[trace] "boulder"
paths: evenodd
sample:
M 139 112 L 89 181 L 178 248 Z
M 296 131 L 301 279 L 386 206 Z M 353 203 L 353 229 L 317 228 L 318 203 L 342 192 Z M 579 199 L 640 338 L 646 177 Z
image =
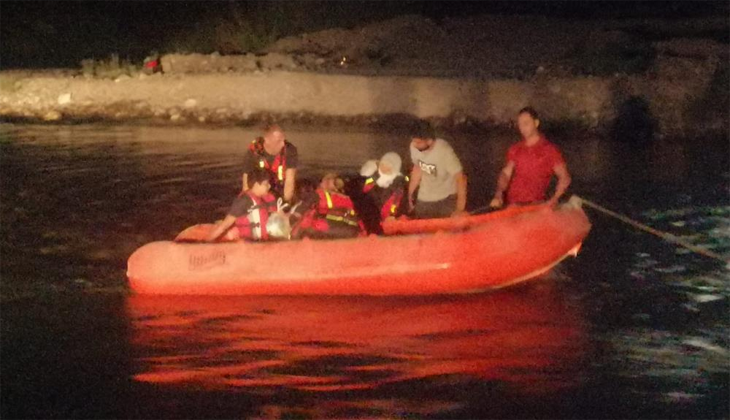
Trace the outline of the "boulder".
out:
M 295 70 L 298 66 L 295 60 L 291 55 L 279 53 L 269 53 L 263 56 L 258 57 L 258 64 L 261 69 L 270 70 Z
M 60 120 L 62 118 L 62 114 L 60 112 L 53 110 L 51 110 L 42 115 L 42 119 L 49 122 L 56 121 Z
M 727 61 L 730 51 L 728 47 L 716 41 L 709 39 L 699 39 L 677 38 L 672 40 L 657 42 L 653 45 L 658 54 L 671 55 L 681 57 L 698 58 L 703 59 L 716 58 Z

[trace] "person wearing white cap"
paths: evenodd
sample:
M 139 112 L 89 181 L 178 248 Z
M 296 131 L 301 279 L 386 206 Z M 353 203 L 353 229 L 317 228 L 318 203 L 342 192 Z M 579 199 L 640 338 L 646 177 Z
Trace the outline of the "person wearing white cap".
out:
M 394 152 L 388 152 L 382 156 L 379 161 L 371 160 L 366 162 L 361 169 L 360 175 L 366 178 L 363 187 L 363 192 L 372 199 L 380 213 L 380 220 L 381 222 L 390 217 L 394 217 L 400 213 L 401 205 L 405 192 L 407 181 L 406 177 L 401 173 L 402 161 L 399 155 Z

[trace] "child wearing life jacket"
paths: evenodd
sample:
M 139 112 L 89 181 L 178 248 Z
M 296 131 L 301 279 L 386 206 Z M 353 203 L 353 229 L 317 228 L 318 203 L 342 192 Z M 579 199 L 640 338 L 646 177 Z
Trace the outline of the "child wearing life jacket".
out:
M 365 179 L 363 185 L 363 192 L 375 205 L 379 211 L 381 223 L 388 218 L 394 217 L 400 214 L 405 193 L 408 181 L 401 171 L 402 162 L 400 156 L 394 152 L 388 152 L 382 156 L 379 161 L 372 160 L 365 163 L 361 169 L 360 173 Z
M 301 215 L 301 219 L 292 231 L 292 238 L 332 239 L 350 238 L 365 235 L 364 226 L 356 214 L 352 200 L 341 191 L 345 184 L 335 173 L 328 173 L 322 179 L 318 188 L 313 191 L 305 192 L 300 198 L 302 203 L 297 206 L 297 213 Z
M 235 199 L 225 218 L 217 224 L 205 241 L 213 242 L 225 233 L 227 239 L 268 240 L 271 234 L 267 230 L 267 222 L 270 215 L 277 212 L 277 205 L 275 197 L 270 192 L 270 175 L 266 170 L 257 168 L 249 173 L 247 178 L 248 189 Z

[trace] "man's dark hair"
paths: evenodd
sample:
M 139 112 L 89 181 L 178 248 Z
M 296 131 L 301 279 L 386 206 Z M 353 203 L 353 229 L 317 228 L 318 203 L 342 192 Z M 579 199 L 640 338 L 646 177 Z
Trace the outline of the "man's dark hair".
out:
M 264 181 L 270 181 L 270 174 L 265 170 L 261 168 L 256 168 L 247 174 L 247 185 L 249 189 L 253 187 L 255 183 L 261 183 Z
M 283 131 L 280 125 L 272 122 L 273 123 L 269 123 L 264 126 L 264 134 L 268 134 L 272 133 L 276 131 L 283 132 Z
M 411 136 L 412 138 L 429 139 L 436 139 L 436 134 L 434 128 L 426 121 L 420 120 L 414 125 Z
M 525 113 L 530 115 L 533 119 L 538 120 L 539 118 L 538 114 L 536 110 L 530 106 L 527 106 L 521 109 L 520 109 L 517 115 L 525 114 Z

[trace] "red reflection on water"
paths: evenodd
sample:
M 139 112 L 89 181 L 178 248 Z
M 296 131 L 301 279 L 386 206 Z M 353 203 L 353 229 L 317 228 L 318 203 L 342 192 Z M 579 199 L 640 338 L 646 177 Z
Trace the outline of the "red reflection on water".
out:
M 201 387 L 207 389 L 265 389 L 271 387 L 315 391 L 332 391 L 372 389 L 385 384 L 455 375 L 466 378 L 503 381 L 526 393 L 548 393 L 577 385 L 584 344 L 582 328 L 575 309 L 567 305 L 549 283 L 515 290 L 482 295 L 403 298 L 351 297 L 170 297 L 132 296 L 128 302 L 134 328 L 134 344 L 142 371 L 134 376 L 136 381 Z

